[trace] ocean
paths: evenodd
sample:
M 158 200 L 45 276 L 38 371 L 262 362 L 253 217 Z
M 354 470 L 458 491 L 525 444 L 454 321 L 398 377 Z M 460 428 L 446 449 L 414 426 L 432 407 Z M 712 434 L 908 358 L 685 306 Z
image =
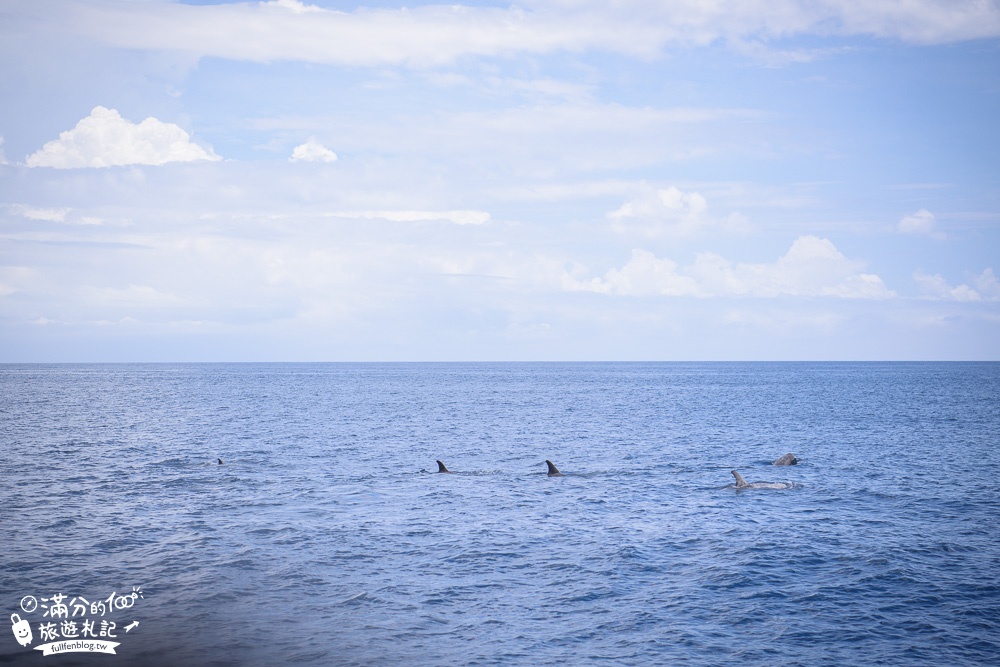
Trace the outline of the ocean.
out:
M 0 665 L 526 665 L 997 665 L 1000 657 L 1000 363 L 333 363 L 329 364 L 206 364 L 0 365 L 0 606 L 13 625 L 0 641 Z M 785 488 L 736 489 L 731 471 Z M 770 465 L 788 451 L 800 458 L 796 466 Z M 566 476 L 547 477 L 545 459 L 551 459 Z M 439 458 L 454 474 L 436 473 Z

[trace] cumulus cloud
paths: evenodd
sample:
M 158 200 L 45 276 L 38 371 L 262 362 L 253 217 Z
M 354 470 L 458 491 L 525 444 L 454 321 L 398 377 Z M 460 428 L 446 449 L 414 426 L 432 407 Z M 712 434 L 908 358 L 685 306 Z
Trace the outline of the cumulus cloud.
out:
M 421 210 L 368 210 L 364 211 L 342 211 L 328 214 L 332 217 L 355 219 L 379 219 L 398 222 L 446 221 L 461 225 L 482 225 L 490 221 L 491 216 L 488 212 L 475 210 L 426 211 Z
M 684 191 L 674 186 L 656 188 L 644 184 L 616 210 L 607 214 L 615 231 L 625 234 L 633 234 L 649 238 L 674 237 L 691 237 L 711 228 L 719 228 L 736 233 L 745 232 L 749 227 L 749 223 L 741 213 L 735 212 L 721 218 L 710 216 L 708 201 L 701 193 L 694 191 Z
M 862 263 L 846 258 L 829 240 L 811 236 L 804 236 L 795 240 L 786 254 L 773 263 L 760 264 L 732 262 L 714 253 L 700 253 L 692 265 L 683 268 L 671 260 L 657 257 L 646 250 L 636 249 L 624 267 L 610 269 L 603 277 L 584 280 L 567 277 L 563 283 L 564 289 L 628 296 L 678 296 L 701 297 L 739 296 L 762 297 L 797 296 L 878 299 L 890 298 L 895 294 L 886 287 L 879 276 L 862 272 Z
M 975 287 L 963 283 L 953 288 L 944 277 L 939 274 L 929 274 L 919 271 L 913 273 L 913 278 L 918 285 L 924 298 L 936 300 L 943 300 L 965 302 L 976 302 L 985 300 L 994 301 L 1000 300 L 1000 283 L 991 268 L 987 268 L 981 274 L 972 277 L 971 281 Z
M 708 213 L 708 203 L 704 196 L 695 191 L 683 191 L 674 186 L 663 188 L 645 186 L 616 210 L 608 213 L 607 217 L 611 220 L 613 229 L 621 233 L 634 233 L 651 238 L 666 236 L 691 236 L 712 226 L 722 226 L 732 229 L 744 227 L 746 223 L 741 214 L 732 214 L 722 221 L 711 218 Z
M 20 0 L 22 11 L 116 47 L 181 51 L 195 55 L 257 61 L 291 60 L 358 65 L 410 64 L 433 65 L 450 63 L 464 56 L 508 56 L 523 53 L 542 54 L 560 51 L 606 50 L 645 58 L 658 56 L 668 46 L 706 45 L 722 40 L 737 44 L 804 35 L 867 35 L 916 43 L 944 43 L 1000 36 L 1000 10 L 995 3 L 978 0 L 911 0 L 907 2 L 858 2 L 854 0 L 772 0 L 768 2 L 679 0 L 665 4 L 662 0 L 531 0 L 506 7 L 482 7 L 440 4 L 407 8 L 365 8 L 350 12 L 325 9 L 294 0 L 206 5 L 171 3 L 126 3 L 86 0 L 60 5 L 58 13 L 46 0 Z
M 1000 300 L 1000 281 L 994 273 L 992 268 L 986 268 L 982 273 L 973 278 L 973 282 L 980 293 L 986 298 L 992 301 Z
M 708 207 L 705 199 L 699 192 L 683 192 L 674 186 L 664 189 L 647 188 L 644 192 L 628 201 L 615 211 L 607 214 L 617 229 L 626 229 L 636 223 L 657 226 L 663 223 L 682 230 L 696 229 L 707 221 L 706 212 Z
M 653 253 L 635 248 L 629 261 L 620 269 L 616 268 L 609 270 L 603 278 L 595 278 L 589 281 L 567 286 L 573 289 L 610 294 L 637 296 L 706 296 L 701 287 L 695 279 L 681 274 L 676 263 L 668 259 L 656 257 Z
M 897 228 L 900 233 L 919 235 L 926 235 L 935 238 L 943 238 L 945 235 L 935 230 L 936 220 L 935 215 L 931 212 L 925 209 L 921 209 L 913 213 L 902 217 L 899 222 Z
M 289 160 L 295 162 L 299 161 L 308 162 L 335 162 L 338 158 L 336 153 L 322 145 L 315 137 L 310 137 L 306 143 L 296 146 Z
M 200 160 L 221 160 L 210 148 L 206 149 L 192 142 L 190 136 L 179 126 L 150 117 L 135 125 L 122 117 L 117 110 L 97 106 L 71 130 L 60 133 L 59 139 L 48 142 L 38 151 L 27 157 L 26 164 L 30 167 L 78 168 L 129 165 L 160 165 L 172 162 L 186 162 Z

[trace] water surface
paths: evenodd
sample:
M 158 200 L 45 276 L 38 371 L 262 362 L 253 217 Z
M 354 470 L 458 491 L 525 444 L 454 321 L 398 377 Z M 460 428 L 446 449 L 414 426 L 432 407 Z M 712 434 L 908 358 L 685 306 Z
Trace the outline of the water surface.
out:
M 0 611 L 28 616 L 37 636 L 42 611 L 23 613 L 21 597 L 100 596 L 142 588 L 134 608 L 119 612 L 118 655 L 40 655 L 7 636 L 0 641 L 0 663 L 195 665 L 479 665 L 996 664 L 1000 659 L 1000 504 L 996 480 L 1000 427 L 1000 364 L 694 363 L 505 364 L 330 364 L 0 365 Z M 751 481 L 788 482 L 794 488 L 735 491 L 732 468 Z M 769 462 L 788 451 L 802 459 L 795 467 L 772 467 Z M 553 460 L 567 476 L 546 477 L 546 458 Z M 439 458 L 456 474 L 435 474 Z M 141 624 L 125 635 L 120 625 L 133 620 Z

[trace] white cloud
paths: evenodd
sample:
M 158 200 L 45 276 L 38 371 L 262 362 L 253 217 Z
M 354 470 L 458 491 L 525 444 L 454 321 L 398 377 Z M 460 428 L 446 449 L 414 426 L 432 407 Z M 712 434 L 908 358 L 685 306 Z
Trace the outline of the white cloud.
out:
M 65 222 L 66 215 L 72 210 L 69 208 L 38 208 L 25 205 L 16 204 L 7 206 L 9 212 L 15 215 L 29 219 L 54 222 Z
M 182 306 L 186 303 L 184 299 L 178 296 L 166 293 L 153 287 L 142 285 L 130 285 L 124 288 L 105 287 L 101 288 L 91 287 L 83 287 L 78 294 L 94 307 L 112 307 L 149 310 Z
M 283 8 L 291 11 L 296 14 L 312 13 L 324 11 L 320 7 L 313 5 L 307 5 L 297 0 L 270 0 L 260 4 Z
M 913 274 L 913 278 L 917 283 L 926 298 L 942 300 L 969 301 L 981 301 L 981 296 L 967 285 L 963 284 L 954 288 L 950 286 L 945 278 L 939 274 L 932 275 L 918 271 Z
M 607 214 L 615 230 L 621 232 L 636 231 L 646 236 L 657 237 L 664 234 L 689 235 L 709 225 L 710 221 L 707 214 L 708 204 L 701 194 L 693 191 L 685 192 L 673 186 L 657 189 L 647 186 L 639 193 L 627 201 L 618 209 Z
M 289 159 L 294 162 L 298 161 L 313 162 L 335 162 L 338 158 L 336 153 L 322 145 L 315 137 L 310 137 L 306 143 L 296 146 L 293 150 L 292 156 Z
M 775 262 L 768 264 L 734 263 L 714 253 L 700 253 L 692 266 L 681 268 L 671 260 L 657 257 L 648 251 L 636 249 L 627 263 L 621 268 L 610 269 L 603 278 L 584 280 L 566 277 L 564 289 L 630 296 L 680 296 L 703 297 L 738 296 L 763 297 L 795 296 L 882 299 L 894 296 L 877 275 L 861 272 L 861 263 L 843 256 L 829 240 L 811 236 L 804 236 L 795 240 L 787 253 Z
M 86 0 L 54 7 L 43 0 L 21 0 L 23 11 L 52 22 L 62 22 L 61 29 L 80 33 L 123 48 L 182 51 L 198 57 L 209 56 L 262 62 L 288 60 L 359 65 L 409 64 L 436 65 L 451 63 L 464 56 L 509 56 L 522 53 L 543 54 L 561 51 L 605 50 L 646 58 L 658 56 L 668 46 L 706 45 L 723 39 L 738 44 L 751 40 L 766 40 L 802 35 L 868 35 L 914 43 L 943 43 L 1000 36 L 1000 7 L 981 0 L 910 0 L 906 2 L 859 2 L 855 0 L 770 0 L 766 2 L 678 0 L 665 4 L 662 0 L 600 1 L 534 0 L 505 7 L 482 7 L 441 4 L 406 8 L 359 9 L 351 12 L 324 9 L 292 0 L 258 3 L 237 3 L 203 6 L 157 2 L 127 3 Z
M 366 211 L 344 211 L 329 213 L 329 217 L 334 217 L 354 219 L 379 219 L 398 222 L 446 221 L 461 225 L 482 225 L 490 221 L 491 216 L 488 212 L 475 210 L 426 211 L 418 210 L 368 210 Z
M 612 222 L 612 228 L 619 233 L 636 234 L 649 238 L 693 236 L 710 228 L 723 228 L 732 232 L 745 231 L 749 226 L 745 217 L 736 211 L 721 219 L 711 217 L 708 212 L 708 202 L 702 194 L 696 191 L 684 191 L 674 186 L 655 188 L 645 184 L 620 207 L 606 215 Z
M 595 278 L 590 281 L 565 285 L 574 291 L 591 291 L 600 293 L 633 296 L 706 296 L 695 279 L 679 273 L 677 264 L 669 259 L 658 258 L 650 252 L 635 248 L 629 261 L 620 269 L 615 268 L 608 271 L 603 278 Z
M 123 119 L 117 110 L 97 106 L 71 130 L 60 133 L 59 139 L 48 142 L 38 151 L 28 157 L 26 161 L 28 167 L 82 168 L 89 167 L 104 167 L 136 164 L 151 165 L 202 160 L 221 160 L 211 149 L 207 150 L 192 142 L 189 135 L 179 126 L 150 117 L 138 124 Z
M 994 273 L 992 268 L 986 268 L 980 275 L 973 278 L 973 282 L 980 293 L 986 298 L 993 301 L 1000 301 L 1000 281 Z
M 913 213 L 902 217 L 899 222 L 897 228 L 900 233 L 930 236 L 934 238 L 944 238 L 944 234 L 935 230 L 936 220 L 935 215 L 931 212 L 925 209 L 921 209 Z
M 81 216 L 78 222 L 82 225 L 87 225 L 100 226 L 106 224 L 106 221 L 102 218 L 94 216 Z
M 936 300 L 944 300 L 964 302 L 993 301 L 1000 301 L 1000 283 L 991 268 L 987 268 L 980 274 L 971 278 L 975 288 L 963 283 L 953 288 L 944 277 L 939 274 L 927 274 L 920 271 L 915 272 L 913 276 L 925 298 Z
M 0 165 L 5 165 L 9 163 L 6 160 L 3 148 L 4 141 L 4 137 L 0 135 Z

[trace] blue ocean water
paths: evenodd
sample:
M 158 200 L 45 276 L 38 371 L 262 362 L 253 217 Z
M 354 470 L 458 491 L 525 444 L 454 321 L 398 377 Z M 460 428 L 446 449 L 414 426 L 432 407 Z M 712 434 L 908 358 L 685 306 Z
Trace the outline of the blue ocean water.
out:
M 60 665 L 744 665 L 1000 665 L 1000 363 L 459 363 L 453 364 L 284 364 L 0 365 L 0 611 L 27 619 L 34 632 L 30 648 L 3 629 L 0 663 Z M 63 631 L 54 605 L 136 592 L 130 607 L 77 618 L 115 621 L 116 655 L 40 654 L 41 626 L 52 620 Z M 733 489 L 733 468 L 749 481 L 788 482 L 788 489 Z M 801 458 L 797 467 L 774 467 L 769 462 L 788 451 Z M 552 459 L 566 476 L 548 478 L 544 459 Z M 455 474 L 437 474 L 435 460 L 442 459 Z

